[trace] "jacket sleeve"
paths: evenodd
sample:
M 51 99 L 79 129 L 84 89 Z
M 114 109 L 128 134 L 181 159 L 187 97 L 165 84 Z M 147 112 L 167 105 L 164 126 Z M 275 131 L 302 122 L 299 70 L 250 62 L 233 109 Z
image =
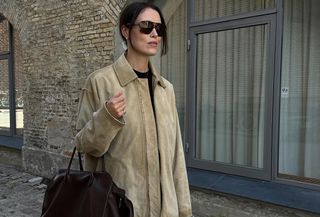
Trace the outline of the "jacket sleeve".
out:
M 184 152 L 182 141 L 178 115 L 175 103 L 175 97 L 172 98 L 174 98 L 173 102 L 174 108 L 173 108 L 176 120 L 176 137 L 175 152 L 173 168 L 173 174 L 174 182 L 178 204 L 179 213 L 179 217 L 191 217 L 192 215 L 192 210 L 191 206 L 189 186 L 187 174 L 185 161 Z
M 78 131 L 75 138 L 76 147 L 80 152 L 89 154 L 95 157 L 99 157 L 103 155 L 108 149 L 112 141 L 119 131 L 125 124 L 123 118 L 119 119 L 114 118 L 107 110 L 105 106 L 105 101 L 100 103 L 97 94 L 94 90 L 99 90 L 99 88 L 93 88 L 89 80 L 88 79 L 85 86 L 82 90 L 79 103 L 77 123 L 76 124 L 76 128 Z M 100 105 L 100 107 L 96 106 Z

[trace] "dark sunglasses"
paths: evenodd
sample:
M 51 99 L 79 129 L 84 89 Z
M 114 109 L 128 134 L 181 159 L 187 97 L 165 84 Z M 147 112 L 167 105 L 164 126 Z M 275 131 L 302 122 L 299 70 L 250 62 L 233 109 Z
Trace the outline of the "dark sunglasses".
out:
M 157 23 L 150 21 L 141 21 L 138 23 L 132 25 L 138 25 L 140 28 L 140 32 L 144 34 L 149 34 L 151 33 L 153 29 L 155 29 L 159 37 L 162 37 L 164 35 L 165 31 L 165 25 L 161 23 Z

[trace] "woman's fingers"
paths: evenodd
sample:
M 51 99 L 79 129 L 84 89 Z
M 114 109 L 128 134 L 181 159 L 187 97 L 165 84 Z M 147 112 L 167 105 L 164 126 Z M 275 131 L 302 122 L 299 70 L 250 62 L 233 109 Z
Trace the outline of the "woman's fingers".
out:
M 117 93 L 117 94 L 110 98 L 111 99 L 107 102 L 106 106 L 109 112 L 113 116 L 117 118 L 119 118 L 125 114 L 125 110 L 126 106 L 125 101 L 125 96 L 123 92 L 121 91 Z
M 121 91 L 119 92 L 114 96 L 110 99 L 112 99 L 114 103 L 118 103 L 123 102 L 125 101 L 125 97 L 123 92 Z

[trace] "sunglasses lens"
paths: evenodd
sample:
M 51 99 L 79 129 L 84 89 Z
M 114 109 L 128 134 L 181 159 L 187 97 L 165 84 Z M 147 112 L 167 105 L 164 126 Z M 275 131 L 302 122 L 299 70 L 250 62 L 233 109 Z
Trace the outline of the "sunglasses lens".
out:
M 164 33 L 165 29 L 164 30 L 164 25 L 162 24 L 158 24 L 155 28 L 158 35 L 158 36 L 162 37 Z
M 140 32 L 146 34 L 150 34 L 152 32 L 153 28 L 154 27 L 147 27 L 143 28 L 145 27 L 140 27 Z
M 164 32 L 164 26 L 163 24 L 155 23 L 154 23 L 150 21 L 142 21 L 139 23 L 140 31 L 140 32 L 146 34 L 150 34 L 152 31 L 154 27 L 156 31 L 159 37 L 163 36 Z

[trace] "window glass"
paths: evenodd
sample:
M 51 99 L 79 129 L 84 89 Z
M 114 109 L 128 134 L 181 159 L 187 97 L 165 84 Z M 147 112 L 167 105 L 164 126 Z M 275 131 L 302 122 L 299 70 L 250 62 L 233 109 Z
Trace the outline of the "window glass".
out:
M 0 134 L 9 136 L 16 135 L 23 136 L 23 88 L 26 86 L 22 83 L 24 82 L 22 66 L 22 55 L 21 42 L 18 33 L 12 28 L 10 24 L 1 13 L 0 16 L 0 86 Z M 14 99 L 13 103 L 10 99 Z M 9 82 L 9 75 L 11 79 Z M 8 38 L 12 35 L 12 38 Z
M 320 42 L 319 38 L 320 32 L 320 1 L 316 0 L 298 0 L 294 1 L 288 0 L 284 0 L 284 19 L 282 64 L 281 85 L 280 127 L 279 150 L 279 172 L 281 177 L 287 177 L 295 179 L 320 183 L 320 171 L 319 167 L 320 163 L 320 132 L 320 48 Z
M 8 71 L 8 60 L 0 60 L 0 108 L 0 131 L 4 131 L 6 132 L 10 130 L 10 119 L 9 100 L 9 90 Z
M 195 16 L 194 21 L 203 21 L 208 19 L 212 19 L 221 17 L 234 15 L 242 13 L 255 11 L 258 10 L 274 8 L 275 6 L 275 0 L 194 0 L 195 12 Z
M 9 27 L 8 22 L 0 13 L 0 53 L 4 52 L 8 52 L 9 50 Z
M 264 24 L 255 26 L 222 31 L 199 34 L 197 40 L 197 107 L 196 158 L 203 160 L 211 161 L 257 168 L 263 168 L 265 117 L 266 50 L 268 26 Z

